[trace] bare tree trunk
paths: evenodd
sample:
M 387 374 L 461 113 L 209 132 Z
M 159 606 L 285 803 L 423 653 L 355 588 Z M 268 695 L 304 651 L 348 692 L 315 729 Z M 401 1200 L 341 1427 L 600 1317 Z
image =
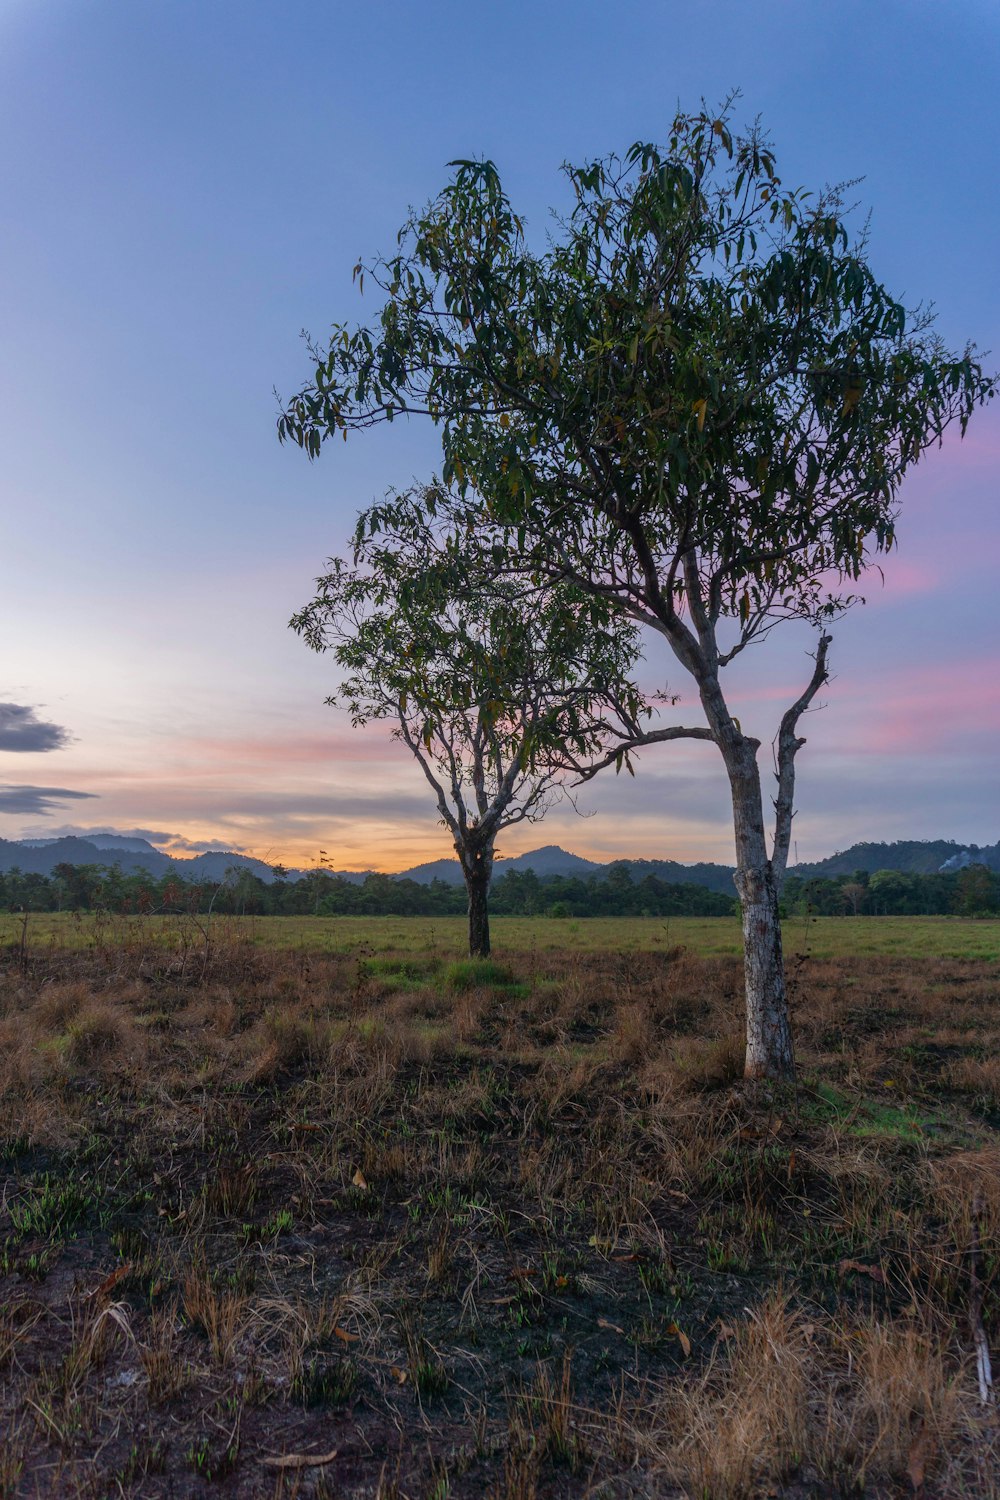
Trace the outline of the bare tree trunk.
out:
M 491 951 L 488 906 L 488 896 L 493 864 L 493 849 L 490 843 L 485 847 L 473 846 L 458 850 L 468 895 L 469 943 L 470 957 L 488 958 Z
M 467 876 L 469 931 L 469 951 L 471 957 L 488 957 L 491 951 L 488 908 L 488 882 Z
M 724 751 L 732 792 L 737 863 L 735 882 L 741 900 L 746 994 L 746 1078 L 794 1079 L 795 1067 L 785 981 L 777 890 L 766 844 L 760 776 L 756 758 L 757 743 L 741 736 Z

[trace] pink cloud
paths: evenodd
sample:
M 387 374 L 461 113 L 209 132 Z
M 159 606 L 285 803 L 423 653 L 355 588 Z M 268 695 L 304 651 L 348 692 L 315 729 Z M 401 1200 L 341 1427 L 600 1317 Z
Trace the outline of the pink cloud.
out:
M 899 597 L 930 593 L 939 587 L 942 581 L 940 570 L 924 560 L 901 557 L 894 552 L 881 563 L 885 585 L 876 573 L 869 573 L 867 581 L 869 586 L 866 595 L 867 604 L 875 603 L 881 598 L 893 602 Z M 874 580 L 876 587 L 870 586 Z
M 850 738 L 857 749 L 878 754 L 982 749 L 984 739 L 992 748 L 1000 735 L 1000 663 L 987 659 L 949 665 L 935 664 L 897 669 L 892 676 L 856 686 L 850 696 L 854 732 Z
M 373 724 L 359 729 L 334 728 L 329 734 L 194 736 L 172 740 L 170 747 L 171 757 L 186 763 L 197 762 L 198 775 L 212 768 L 245 771 L 265 768 L 287 770 L 288 766 L 331 767 L 350 761 L 366 763 L 373 761 L 394 760 L 404 753 L 392 738 L 390 725 Z

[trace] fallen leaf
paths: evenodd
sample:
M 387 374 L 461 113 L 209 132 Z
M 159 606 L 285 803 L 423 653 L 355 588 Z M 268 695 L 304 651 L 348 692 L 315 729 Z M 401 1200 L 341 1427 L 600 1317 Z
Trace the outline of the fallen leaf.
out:
M 666 1327 L 665 1332 L 676 1337 L 681 1345 L 685 1357 L 689 1357 L 691 1353 L 691 1344 L 690 1340 L 686 1334 L 677 1324 L 672 1322 Z
M 629 1263 L 637 1261 L 640 1257 L 635 1253 L 632 1253 L 624 1255 L 616 1255 L 611 1258 L 616 1263 Z
M 838 1269 L 838 1274 L 842 1277 L 849 1272 L 866 1275 L 879 1284 L 885 1284 L 886 1280 L 885 1274 L 880 1267 L 866 1265 L 854 1259 L 844 1259 L 839 1262 Z
M 720 1319 L 718 1322 L 718 1337 L 720 1341 L 725 1341 L 731 1338 L 735 1337 L 736 1331 L 732 1326 L 724 1322 Z
M 362 1191 L 368 1191 L 369 1185 L 360 1169 L 357 1169 L 352 1178 L 352 1185 Z
M 402 1385 L 408 1380 L 408 1370 L 394 1365 L 390 1367 L 390 1373 L 397 1382 Z
M 602 1317 L 598 1317 L 597 1322 L 599 1327 L 624 1335 L 624 1329 Z
M 359 1336 L 351 1333 L 339 1326 L 335 1326 L 333 1330 L 334 1335 L 344 1343 L 350 1343 L 359 1341 Z
M 90 1297 L 97 1297 L 107 1294 L 131 1272 L 133 1263 L 128 1263 L 119 1267 L 107 1276 L 101 1284 L 90 1293 Z
M 333 1461 L 337 1456 L 337 1450 L 333 1450 L 322 1455 L 298 1454 L 287 1454 L 282 1456 L 266 1457 L 262 1459 L 262 1463 L 268 1467 L 281 1470 L 289 1470 L 323 1466 Z

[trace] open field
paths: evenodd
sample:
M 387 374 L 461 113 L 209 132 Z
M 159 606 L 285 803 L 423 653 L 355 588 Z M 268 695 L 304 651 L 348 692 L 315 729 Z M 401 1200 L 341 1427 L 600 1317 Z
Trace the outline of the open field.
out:
M 24 929 L 22 916 L 0 912 L 0 949 L 21 942 L 22 930 L 29 951 L 40 954 L 52 947 L 83 948 L 161 944 L 181 951 L 203 947 L 207 933 L 226 943 L 235 939 L 274 949 L 350 955 L 405 952 L 457 959 L 467 952 L 467 923 L 465 917 L 229 917 L 121 916 L 31 913 Z M 680 946 L 706 958 L 742 954 L 742 942 L 738 920 L 716 917 L 555 919 L 542 917 L 491 917 L 492 944 L 498 953 L 660 952 Z M 792 917 L 784 922 L 785 953 L 823 958 L 881 955 L 920 958 L 966 958 L 1000 962 L 1000 921 L 951 917 L 858 917 Z
M 701 1497 L 1000 1497 L 1000 1441 L 995 1408 L 980 1405 L 971 1328 L 1000 1349 L 1000 988 L 994 923 L 876 918 L 788 924 L 800 1086 L 748 1094 L 740 1082 L 740 971 L 734 923 L 498 920 L 494 964 L 461 961 L 462 924 L 453 920 L 213 921 L 210 946 L 173 919 L 107 923 L 31 917 L 24 945 L 11 917 L 0 939 L 0 1496 L 239 1496 L 398 1500 Z

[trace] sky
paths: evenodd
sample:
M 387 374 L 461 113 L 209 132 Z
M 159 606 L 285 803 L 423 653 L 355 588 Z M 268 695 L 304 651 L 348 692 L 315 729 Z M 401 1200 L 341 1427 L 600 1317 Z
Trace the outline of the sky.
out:
M 754 0 L 696 6 L 671 0 L 518 0 L 514 3 L 297 0 L 0 0 L 0 454 L 0 837 L 137 829 L 169 852 L 231 847 L 287 863 L 395 870 L 450 852 L 418 768 L 382 728 L 359 732 L 325 703 L 332 667 L 286 628 L 329 556 L 344 551 L 358 509 L 436 468 L 438 443 L 428 426 L 401 424 L 332 445 L 316 464 L 276 441 L 277 404 L 310 374 L 300 334 L 375 312 L 352 284 L 352 265 L 390 249 L 407 210 L 440 190 L 453 157 L 490 156 L 538 243 L 565 191 L 558 167 L 666 135 L 673 112 L 741 90 L 735 121 L 763 119 L 785 181 L 814 187 L 861 177 L 853 195 L 871 211 L 870 261 L 878 277 L 907 304 L 931 301 L 948 345 L 974 339 L 1000 367 L 1000 198 L 996 191 L 1000 113 L 1000 8 L 991 0 Z M 867 602 L 835 626 L 831 684 L 804 729 L 794 829 L 799 859 L 816 859 L 861 839 L 947 838 L 983 844 L 999 839 L 1000 631 L 998 616 L 1000 401 L 916 469 L 903 486 L 898 548 L 865 587 Z M 554 842 L 596 858 L 733 859 L 726 783 L 711 745 L 650 748 L 634 781 L 608 772 L 583 793 L 583 819 L 565 805 L 502 842 L 506 854 Z M 808 637 L 791 628 L 741 659 L 735 694 L 743 724 L 769 743 L 784 709 L 809 678 Z M 647 666 L 652 681 L 670 674 L 654 643 Z

